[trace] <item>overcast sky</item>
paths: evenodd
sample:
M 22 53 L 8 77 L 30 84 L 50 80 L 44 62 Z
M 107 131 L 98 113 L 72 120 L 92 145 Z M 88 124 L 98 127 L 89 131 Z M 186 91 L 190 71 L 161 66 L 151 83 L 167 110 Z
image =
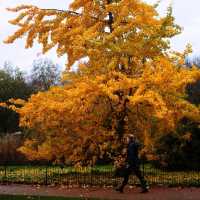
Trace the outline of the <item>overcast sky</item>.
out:
M 3 40 L 16 29 L 6 21 L 15 17 L 15 15 L 5 10 L 5 8 L 10 7 L 21 4 L 31 4 L 36 5 L 40 7 L 47 8 L 55 8 L 66 9 L 72 0 L 0 0 L 0 66 L 2 66 L 5 61 L 9 60 L 22 69 L 28 71 L 33 61 L 41 51 L 40 46 L 35 43 L 34 48 L 30 49 L 24 49 L 24 39 L 19 39 L 13 44 L 3 44 Z M 172 40 L 172 47 L 177 50 L 183 50 L 187 43 L 193 44 L 194 54 L 200 55 L 200 0 L 189 0 L 191 1 L 183 0 L 173 0 L 173 12 L 177 22 L 183 29 L 183 33 Z M 53 60 L 54 62 L 59 64 L 64 67 L 65 58 L 57 58 L 55 51 L 51 50 L 46 56 Z M 159 11 L 163 15 L 166 11 L 166 7 L 172 0 L 163 0 L 160 6 Z M 156 0 L 145 0 L 151 3 L 156 2 Z

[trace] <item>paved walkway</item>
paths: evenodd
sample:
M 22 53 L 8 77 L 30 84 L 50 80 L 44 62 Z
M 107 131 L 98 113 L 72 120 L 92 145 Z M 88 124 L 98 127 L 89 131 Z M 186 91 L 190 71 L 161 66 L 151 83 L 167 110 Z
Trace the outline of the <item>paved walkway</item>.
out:
M 145 194 L 139 194 L 140 188 L 126 188 L 123 194 L 116 192 L 111 188 L 99 188 L 95 187 L 85 188 L 71 188 L 64 186 L 42 186 L 20 185 L 0 185 L 0 194 L 5 194 L 26 195 L 47 196 L 51 196 L 74 197 L 83 197 L 86 199 L 90 197 L 111 200 L 200 200 L 200 188 L 175 188 L 159 187 L 155 187 L 151 188 L 150 192 Z

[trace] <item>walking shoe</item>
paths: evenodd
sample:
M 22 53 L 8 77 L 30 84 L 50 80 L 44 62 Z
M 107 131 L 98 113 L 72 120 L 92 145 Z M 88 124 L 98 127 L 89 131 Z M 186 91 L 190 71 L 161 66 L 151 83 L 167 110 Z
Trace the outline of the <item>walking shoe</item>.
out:
M 115 189 L 115 190 L 121 193 L 123 193 L 123 189 L 120 187 L 118 188 Z
M 148 188 L 143 188 L 140 193 L 148 193 L 149 192 L 149 188 L 147 187 Z

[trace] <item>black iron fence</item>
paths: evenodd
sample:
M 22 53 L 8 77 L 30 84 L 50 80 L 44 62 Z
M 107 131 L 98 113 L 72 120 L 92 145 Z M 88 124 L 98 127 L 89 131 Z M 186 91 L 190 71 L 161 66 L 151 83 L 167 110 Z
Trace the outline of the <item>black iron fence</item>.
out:
M 71 167 L 64 167 L 62 168 L 58 166 L 0 166 L 0 184 L 11 183 L 31 184 L 60 185 L 81 185 L 104 186 L 102 185 L 110 186 L 114 186 L 120 183 L 122 179 L 114 177 L 114 169 L 110 166 L 98 166 L 93 168 L 89 168 L 75 169 Z M 174 171 L 172 172 L 161 169 L 154 168 L 149 165 L 145 165 L 140 167 L 149 184 L 152 185 L 157 185 L 180 186 L 200 186 L 200 170 L 192 171 Z M 132 176 L 129 182 L 131 185 L 135 185 L 140 184 L 135 176 Z

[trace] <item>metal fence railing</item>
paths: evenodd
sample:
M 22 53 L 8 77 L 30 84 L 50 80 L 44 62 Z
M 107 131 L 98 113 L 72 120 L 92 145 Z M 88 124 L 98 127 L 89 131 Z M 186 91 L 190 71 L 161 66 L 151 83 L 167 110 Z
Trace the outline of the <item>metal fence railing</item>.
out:
M 114 186 L 118 184 L 122 179 L 114 177 L 114 171 L 112 167 L 98 167 L 87 169 L 82 169 L 76 170 L 71 167 L 66 167 L 62 168 L 58 166 L 0 166 L 0 184 L 9 183 L 34 184 L 42 184 L 49 185 L 53 184 L 76 185 L 96 185 L 100 186 L 105 185 Z M 200 170 L 194 171 L 175 171 L 171 172 L 166 170 L 153 168 L 149 166 L 141 167 L 142 171 L 147 180 L 150 185 L 154 185 L 183 186 L 200 186 Z M 131 176 L 129 183 L 132 185 L 139 184 L 138 180 L 135 176 Z

